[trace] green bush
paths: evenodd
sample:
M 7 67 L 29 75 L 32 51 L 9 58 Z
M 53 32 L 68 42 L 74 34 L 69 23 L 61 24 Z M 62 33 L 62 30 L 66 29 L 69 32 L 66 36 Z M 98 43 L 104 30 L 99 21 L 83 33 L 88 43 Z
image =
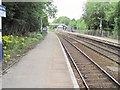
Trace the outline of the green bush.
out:
M 26 37 L 13 36 L 13 35 L 4 36 L 2 37 L 3 41 L 4 56 L 4 63 L 6 63 L 10 61 L 14 58 L 21 55 L 23 53 L 27 50 L 29 50 L 29 48 L 31 48 L 35 45 L 42 39 L 43 39 L 45 35 L 37 34 L 39 33 L 33 32 L 35 33 L 31 33 Z

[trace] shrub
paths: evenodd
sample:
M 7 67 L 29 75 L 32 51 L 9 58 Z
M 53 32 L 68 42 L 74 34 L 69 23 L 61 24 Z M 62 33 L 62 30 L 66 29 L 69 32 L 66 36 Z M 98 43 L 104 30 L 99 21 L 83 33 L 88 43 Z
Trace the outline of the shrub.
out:
M 33 46 L 40 41 L 43 37 L 41 34 L 37 35 L 37 33 L 31 33 L 26 37 L 27 36 L 23 37 L 15 36 L 11 35 L 5 36 L 2 37 L 3 42 L 4 56 L 4 63 L 8 63 L 6 62 L 12 61 L 12 59 L 18 56 L 20 56 L 20 54 L 22 54 L 25 50 L 26 48 L 26 51 L 28 47 L 29 48 Z

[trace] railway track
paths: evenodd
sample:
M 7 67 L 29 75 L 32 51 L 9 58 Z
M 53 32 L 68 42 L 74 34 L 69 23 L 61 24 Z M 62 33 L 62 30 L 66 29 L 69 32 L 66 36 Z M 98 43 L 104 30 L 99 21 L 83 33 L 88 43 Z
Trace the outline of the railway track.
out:
M 80 43 L 95 51 L 100 54 L 112 60 L 113 61 L 114 61 L 119 64 L 120 64 L 120 59 L 119 61 L 120 56 L 119 51 L 120 53 L 120 49 L 119 46 L 115 46 L 105 43 L 99 41 L 84 37 L 74 35 L 68 34 L 65 35 L 74 40 L 75 40 L 75 41 Z
M 75 45 L 76 42 L 72 42 L 64 36 L 63 36 L 59 34 L 58 35 L 67 53 L 69 58 L 71 61 L 71 62 L 76 70 L 79 76 L 79 80 L 80 78 L 82 82 L 80 85 L 80 87 L 85 88 L 89 90 L 91 88 L 118 88 L 120 87 L 120 83 L 117 81 L 103 69 L 87 55 L 81 50 L 80 50 L 78 46 Z

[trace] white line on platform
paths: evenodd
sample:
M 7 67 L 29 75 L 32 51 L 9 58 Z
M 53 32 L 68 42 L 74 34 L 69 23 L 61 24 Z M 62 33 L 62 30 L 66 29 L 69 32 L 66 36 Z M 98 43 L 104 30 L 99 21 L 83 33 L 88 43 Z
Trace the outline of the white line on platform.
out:
M 74 86 L 74 88 L 79 88 L 79 86 L 76 79 L 71 66 L 66 54 L 61 42 L 60 41 L 60 40 L 57 35 L 57 38 L 59 42 L 63 52 L 64 56 L 66 60 L 67 65 L 70 75 L 70 76 L 72 80 L 72 82 Z

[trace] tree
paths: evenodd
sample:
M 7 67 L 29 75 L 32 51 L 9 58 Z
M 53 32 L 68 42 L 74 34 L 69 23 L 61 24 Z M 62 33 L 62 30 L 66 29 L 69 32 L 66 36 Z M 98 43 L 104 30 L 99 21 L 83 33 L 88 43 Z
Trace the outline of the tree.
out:
M 54 20 L 53 23 L 60 23 L 64 24 L 69 25 L 70 19 L 68 17 L 64 16 L 60 17 L 59 18 Z
M 115 24 L 114 20 L 115 14 L 114 15 L 116 7 L 117 3 L 118 2 L 103 2 L 105 3 L 101 2 L 93 2 L 95 3 L 91 2 L 87 2 L 84 16 L 84 19 L 88 27 L 92 29 L 99 29 L 100 20 L 98 19 L 102 19 L 102 24 L 103 30 L 113 30 L 114 28 L 114 24 Z
M 113 34 L 115 38 L 117 36 L 118 39 L 120 39 L 120 1 L 119 1 L 116 6 L 115 13 L 114 21 L 115 21 Z
M 76 20 L 74 19 L 73 18 L 70 22 L 69 26 L 72 28 L 72 27 L 76 27 Z
M 54 17 L 57 11 L 57 10 L 53 4 L 51 3 L 53 2 L 38 2 L 40 3 L 36 2 L 4 2 L 3 5 L 5 5 L 7 9 L 7 17 L 3 19 L 3 35 L 13 34 L 14 35 L 25 35 L 30 32 L 39 31 L 40 31 L 41 27 L 41 20 L 40 20 L 43 16 L 45 18 L 41 19 L 43 20 L 43 26 L 47 26 L 48 24 L 48 16 L 50 17 Z
M 87 28 L 86 24 L 83 18 L 79 19 L 76 21 L 76 26 L 78 30 L 82 30 L 87 29 Z

